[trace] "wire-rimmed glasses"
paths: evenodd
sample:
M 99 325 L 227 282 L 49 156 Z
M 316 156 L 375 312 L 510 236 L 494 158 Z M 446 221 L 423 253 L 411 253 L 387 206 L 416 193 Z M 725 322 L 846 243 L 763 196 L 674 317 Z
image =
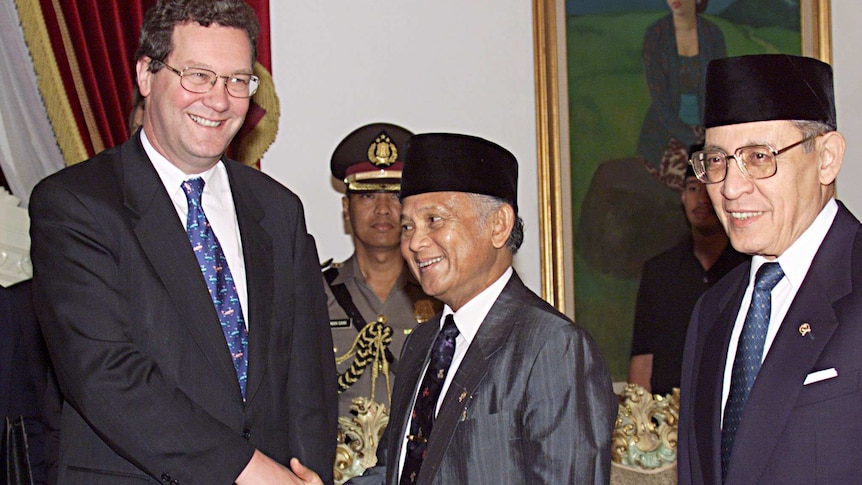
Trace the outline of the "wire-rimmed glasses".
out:
M 243 73 L 234 73 L 228 76 L 221 76 L 212 70 L 196 67 L 187 67 L 181 70 L 171 66 L 162 61 L 154 60 L 154 62 L 158 62 L 172 72 L 179 76 L 181 85 L 187 91 L 198 94 L 204 94 L 210 91 L 219 79 L 224 79 L 225 87 L 229 95 L 238 98 L 249 98 L 254 95 L 258 88 L 260 83 L 259 78 L 253 74 Z
M 796 147 L 823 134 L 819 133 L 807 137 L 797 142 L 778 150 L 769 145 L 754 145 L 737 148 L 732 156 L 719 149 L 708 149 L 694 152 L 689 161 L 693 168 L 696 176 L 702 183 L 709 184 L 722 182 L 726 177 L 728 169 L 728 159 L 733 158 L 736 162 L 739 169 L 746 176 L 753 179 L 764 179 L 774 176 L 777 172 L 777 164 L 776 157 Z

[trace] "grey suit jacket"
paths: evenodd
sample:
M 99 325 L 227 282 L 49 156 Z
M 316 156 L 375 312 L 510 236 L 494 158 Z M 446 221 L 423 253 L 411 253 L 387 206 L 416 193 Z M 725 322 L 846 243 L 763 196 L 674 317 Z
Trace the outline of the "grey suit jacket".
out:
M 839 211 L 785 317 L 759 372 L 750 394 L 734 446 L 726 484 L 785 483 L 826 484 L 859 483 L 862 471 L 858 441 L 862 433 L 862 418 L 859 411 L 862 400 L 862 234 L 862 227 L 853 215 L 839 202 Z M 748 281 L 750 263 L 741 265 L 704 294 L 694 312 L 687 337 L 682 376 L 678 467 L 680 484 L 721 484 L 720 456 L 722 383 L 731 331 Z M 804 385 L 808 374 L 827 369 L 836 369 L 836 377 Z M 811 332 L 799 332 L 804 323 L 808 324 Z
M 221 327 L 183 226 L 136 133 L 128 142 L 50 177 L 38 184 L 30 200 L 31 231 L 37 311 L 65 400 L 62 414 L 59 483 L 69 484 L 169 482 L 187 484 L 230 484 L 257 448 L 284 464 L 294 455 L 331 482 L 335 434 L 333 390 L 335 375 L 324 297 L 313 238 L 307 234 L 300 200 L 292 193 L 259 171 L 225 159 L 238 219 L 247 273 L 249 342 L 247 401 L 243 401 Z
M 418 480 L 419 484 L 580 484 L 608 482 L 610 466 L 610 438 L 618 407 L 605 361 L 589 335 L 528 289 L 515 273 L 480 327 L 456 373 L 440 407 Z M 440 315 L 415 329 L 406 342 L 402 355 L 402 368 L 396 377 L 386 443 L 378 458 L 387 465 L 385 483 L 397 484 L 402 440 L 409 422 L 412 401 L 440 325 Z

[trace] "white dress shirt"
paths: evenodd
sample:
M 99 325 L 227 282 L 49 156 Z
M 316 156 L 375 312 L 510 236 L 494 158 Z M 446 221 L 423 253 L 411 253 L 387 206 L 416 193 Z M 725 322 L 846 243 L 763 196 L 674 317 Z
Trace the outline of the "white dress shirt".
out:
M 226 259 L 235 283 L 247 330 L 248 328 L 248 314 L 246 273 L 238 222 L 229 181 L 223 162 L 219 161 L 214 167 L 200 174 L 188 175 L 171 163 L 154 148 L 146 135 L 145 130 L 141 130 L 141 140 L 145 151 L 158 174 L 172 202 L 183 227 L 186 227 L 188 208 L 187 196 L 181 186 L 183 181 L 199 177 L 204 179 L 205 183 L 201 202 L 208 221 L 216 236 Z
M 732 333 L 727 353 L 727 359 L 724 373 L 722 399 L 722 420 L 726 403 L 729 395 L 732 370 L 740 336 L 751 301 L 756 273 L 761 266 L 768 262 L 778 262 L 785 275 L 771 292 L 771 313 L 761 362 L 763 362 L 797 292 L 803 282 L 815 255 L 833 222 L 838 210 L 838 206 L 835 200 L 831 198 L 812 223 L 786 251 L 773 261 L 760 256 L 753 256 L 748 283 Z
M 510 266 L 497 280 L 461 308 L 456 313 L 447 305 L 445 305 L 440 319 L 440 328 L 448 315 L 452 314 L 459 332 L 456 338 L 454 355 L 441 390 L 437 403 L 435 415 L 439 412 L 440 406 L 461 363 L 470 345 L 487 315 L 513 274 L 513 270 Z M 401 476 L 406 455 L 407 435 L 410 431 L 410 421 L 408 421 L 406 432 L 402 438 L 402 446 L 400 460 L 398 468 L 398 476 Z M 424 369 L 416 386 L 420 386 L 425 374 Z M 415 393 L 411 409 L 415 404 Z

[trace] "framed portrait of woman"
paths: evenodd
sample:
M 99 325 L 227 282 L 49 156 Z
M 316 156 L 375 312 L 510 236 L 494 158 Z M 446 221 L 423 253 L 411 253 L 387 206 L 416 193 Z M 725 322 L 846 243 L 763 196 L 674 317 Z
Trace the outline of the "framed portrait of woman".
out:
M 546 298 L 590 331 L 607 358 L 614 380 L 626 380 L 631 347 L 631 334 L 641 270 L 645 261 L 673 246 L 690 233 L 680 202 L 689 150 L 703 141 L 702 113 L 704 72 L 711 58 L 766 53 L 806 55 L 830 62 L 829 0 L 790 0 L 778 2 L 743 0 L 534 0 L 543 290 Z

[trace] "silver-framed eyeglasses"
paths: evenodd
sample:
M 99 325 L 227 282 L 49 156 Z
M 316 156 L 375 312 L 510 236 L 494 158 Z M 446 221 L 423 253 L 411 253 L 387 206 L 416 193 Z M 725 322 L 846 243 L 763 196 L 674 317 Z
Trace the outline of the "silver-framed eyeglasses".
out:
M 254 95 L 258 88 L 260 83 L 259 78 L 253 74 L 243 73 L 234 73 L 228 76 L 221 76 L 212 70 L 195 67 L 187 67 L 181 70 L 171 66 L 162 61 L 155 60 L 180 77 L 180 84 L 187 91 L 198 94 L 204 94 L 210 91 L 219 79 L 223 79 L 226 90 L 229 95 L 238 98 L 249 98 Z
M 764 179 L 774 176 L 777 172 L 777 164 L 776 157 L 790 150 L 823 134 L 819 133 L 807 137 L 797 142 L 778 150 L 769 145 L 754 145 L 737 148 L 732 156 L 719 149 L 708 149 L 694 152 L 689 161 L 693 168 L 696 176 L 700 181 L 706 184 L 712 184 L 722 182 L 726 177 L 728 169 L 728 159 L 734 159 L 740 171 L 746 176 L 752 179 Z

